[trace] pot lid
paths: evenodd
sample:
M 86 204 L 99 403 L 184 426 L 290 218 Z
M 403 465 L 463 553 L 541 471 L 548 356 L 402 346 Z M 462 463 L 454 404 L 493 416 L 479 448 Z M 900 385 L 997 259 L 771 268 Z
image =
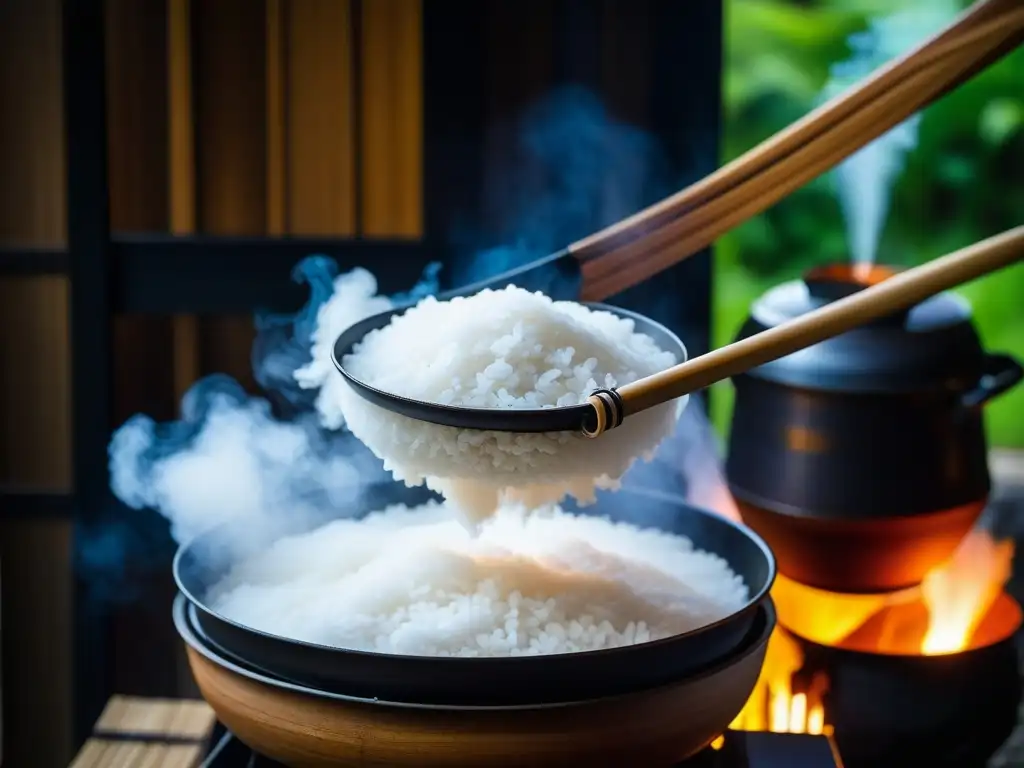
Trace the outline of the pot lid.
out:
M 854 392 L 908 391 L 926 389 L 964 390 L 974 384 L 982 373 L 984 353 L 972 321 L 970 305 L 959 296 L 943 292 L 905 311 L 899 312 L 749 371 L 748 375 L 796 387 Z M 751 307 L 751 314 L 739 333 L 739 338 L 748 337 L 895 275 L 895 268 L 876 265 L 832 265 L 807 272 L 803 279 L 779 285 L 763 294 Z

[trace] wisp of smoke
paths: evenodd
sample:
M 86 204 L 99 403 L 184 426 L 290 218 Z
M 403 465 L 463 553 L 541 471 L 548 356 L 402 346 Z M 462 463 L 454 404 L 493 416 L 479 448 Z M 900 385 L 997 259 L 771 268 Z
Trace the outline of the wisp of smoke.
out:
M 316 328 L 318 311 L 333 295 L 338 274 L 337 264 L 326 256 L 311 256 L 299 262 L 292 271 L 292 279 L 309 287 L 310 297 L 304 308 L 295 315 L 263 313 L 255 317 L 256 334 L 251 357 L 255 380 L 264 391 L 275 393 L 296 408 L 309 407 L 312 403 L 310 393 L 298 387 L 294 379 L 294 371 L 310 361 L 310 340 Z
M 264 315 L 255 319 L 258 332 L 252 355 L 255 376 L 268 397 L 250 397 L 234 380 L 216 375 L 197 382 L 183 400 L 181 421 L 161 424 L 142 414 L 131 419 L 115 433 L 108 450 L 113 493 L 127 506 L 151 515 L 153 509 L 170 521 L 173 538 L 180 543 L 223 524 L 246 532 L 246 540 L 219 541 L 217 556 L 236 556 L 273 537 L 346 514 L 365 486 L 390 480 L 379 462 L 345 430 L 336 392 L 344 384 L 330 360 L 331 345 L 342 330 L 367 315 L 437 292 L 439 265 L 429 265 L 420 284 L 401 296 L 378 296 L 376 278 L 362 268 L 341 275 L 331 259 L 315 255 L 297 264 L 292 278 L 309 285 L 310 301 L 296 316 Z M 522 149 L 540 166 L 549 182 L 543 194 L 534 194 L 530 181 L 510 172 L 501 181 L 520 206 L 512 220 L 518 232 L 511 247 L 486 249 L 455 260 L 451 267 L 460 284 L 494 275 L 567 243 L 595 226 L 626 215 L 642 205 L 654 184 L 657 154 L 646 135 L 612 120 L 595 99 L 573 88 L 531 110 L 522 124 Z M 698 402 L 687 408 L 675 438 L 668 440 L 652 464 L 640 465 L 626 477 L 625 484 L 660 489 L 730 515 L 715 438 Z M 89 566 L 99 575 L 123 572 L 118 565 L 133 545 L 121 530 L 109 527 L 99 533 Z M 675 300 L 653 291 L 650 300 Z
M 329 257 L 318 255 L 301 260 L 293 270 L 292 279 L 309 287 L 310 297 L 306 305 L 295 315 L 262 313 L 255 316 L 256 333 L 252 353 L 252 363 L 256 381 L 264 391 L 275 394 L 298 410 L 312 407 L 316 393 L 296 379 L 295 371 L 310 364 L 316 343 L 325 343 L 323 330 L 317 337 L 318 328 L 336 329 L 339 333 L 363 311 L 365 316 L 394 304 L 402 304 L 437 292 L 441 265 L 437 263 L 428 264 L 420 281 L 410 292 L 389 297 L 375 297 L 376 281 L 369 273 L 358 271 L 339 277 L 337 264 Z M 340 299 L 331 304 L 332 310 L 324 311 L 329 299 L 340 293 Z
M 906 155 L 917 146 L 920 115 L 916 114 L 852 155 L 836 167 L 834 179 L 846 224 L 848 244 L 853 261 L 858 264 L 874 264 L 886 217 L 893 186 L 904 167 Z M 852 57 L 834 65 L 823 95 L 827 100 L 948 24 L 959 10 L 953 0 L 922 0 L 918 5 L 872 21 L 867 30 L 852 35 L 848 41 Z
M 512 148 L 501 158 L 483 193 L 493 209 L 501 212 L 499 231 L 473 236 L 463 230 L 459 238 L 470 241 L 467 254 L 453 265 L 454 284 L 466 285 L 513 268 L 553 252 L 602 227 L 624 218 L 671 191 L 674 181 L 666 178 L 667 161 L 650 135 L 615 119 L 593 93 L 576 85 L 559 88 L 526 110 L 515 123 Z

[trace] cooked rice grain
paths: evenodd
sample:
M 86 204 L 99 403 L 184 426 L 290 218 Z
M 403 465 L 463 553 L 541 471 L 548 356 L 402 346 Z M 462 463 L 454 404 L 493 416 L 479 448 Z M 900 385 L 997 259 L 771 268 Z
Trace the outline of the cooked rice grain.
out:
M 671 636 L 709 624 L 741 608 L 748 599 L 748 588 L 721 557 L 695 549 L 687 538 L 594 517 L 572 515 L 553 507 L 529 516 L 520 508 L 503 507 L 472 537 L 442 505 L 430 504 L 418 508 L 390 507 L 361 521 L 339 520 L 310 533 L 280 540 L 267 550 L 237 565 L 209 596 L 214 609 L 236 622 L 276 635 L 334 647 L 395 654 L 460 657 L 533 655 L 587 651 L 624 646 Z

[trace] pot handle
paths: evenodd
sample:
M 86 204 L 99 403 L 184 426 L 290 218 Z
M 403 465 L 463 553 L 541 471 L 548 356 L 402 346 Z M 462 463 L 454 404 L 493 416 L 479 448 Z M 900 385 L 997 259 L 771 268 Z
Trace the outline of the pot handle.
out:
M 962 396 L 961 402 L 964 407 L 972 409 L 979 408 L 994 398 L 1010 389 L 1024 378 L 1024 369 L 1018 361 L 1010 355 L 998 353 L 985 355 L 982 375 L 977 385 Z

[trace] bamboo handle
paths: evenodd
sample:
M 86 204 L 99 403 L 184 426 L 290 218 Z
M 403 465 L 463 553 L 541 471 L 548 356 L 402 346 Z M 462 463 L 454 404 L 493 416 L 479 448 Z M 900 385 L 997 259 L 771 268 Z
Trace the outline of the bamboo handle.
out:
M 643 237 L 583 264 L 584 285 L 581 291 L 581 301 L 601 301 L 652 276 L 711 244 L 717 237 L 762 211 L 842 161 L 863 144 L 863 124 L 868 123 L 876 126 L 897 125 L 909 102 L 926 103 L 937 86 L 928 78 L 929 72 L 922 72 L 908 79 L 870 104 L 853 119 L 840 124 L 824 136 L 800 148 L 784 161 L 766 169 L 755 178 L 730 190 L 680 218 L 671 221 Z M 940 64 L 944 71 L 961 72 L 962 59 Z
M 896 275 L 882 282 L 753 336 L 718 349 L 617 389 L 624 417 L 680 397 L 760 365 L 767 363 L 851 330 L 868 322 L 914 305 L 936 294 L 1012 264 L 1024 258 L 1024 226 L 1019 226 L 1001 234 Z M 606 409 L 596 394 L 590 401 L 600 413 Z
M 637 282 L 629 272 L 642 257 L 619 259 L 632 243 L 644 250 L 644 240 L 656 236 L 657 229 L 697 213 L 705 205 L 744 185 L 757 182 L 759 176 L 775 167 L 801 174 L 801 183 L 805 183 L 972 76 L 975 72 L 1016 47 L 1024 37 L 1024 4 L 1019 0 L 979 0 L 944 31 L 906 55 L 877 70 L 871 76 L 709 176 L 678 193 L 570 246 L 570 251 L 584 263 L 585 283 L 606 281 L 602 294 Z M 831 166 L 803 167 L 809 143 L 839 144 L 830 154 Z M 872 106 L 886 99 L 895 88 L 907 88 L 913 80 L 915 85 L 897 105 L 872 120 L 864 120 L 865 111 L 879 112 Z M 763 185 L 767 192 L 731 227 L 769 207 L 784 195 L 775 193 L 770 185 Z M 695 250 L 672 249 L 670 260 L 662 253 L 653 266 L 655 272 L 681 260 L 708 243 L 686 243 Z M 837 143 L 834 131 L 842 131 L 844 122 L 858 122 L 858 130 Z M 617 272 L 615 285 L 600 273 L 610 270 Z M 584 293 L 591 299 L 593 291 L 585 284 Z M 601 266 L 607 253 L 608 266 Z
M 894 112 L 902 113 L 908 103 L 927 103 L 949 86 L 949 74 L 961 73 L 978 59 L 969 52 L 947 57 L 932 70 L 919 72 L 873 102 L 855 117 L 838 125 L 826 135 L 797 150 L 788 158 L 681 218 L 672 221 L 644 237 L 583 265 L 584 282 L 580 295 L 584 301 L 600 301 L 652 276 L 712 243 L 718 237 L 837 164 L 851 153 L 850 147 L 860 143 L 864 124 L 897 124 L 891 116 Z M 1020 9 L 1021 29 L 1017 36 L 1024 34 L 1024 4 Z

